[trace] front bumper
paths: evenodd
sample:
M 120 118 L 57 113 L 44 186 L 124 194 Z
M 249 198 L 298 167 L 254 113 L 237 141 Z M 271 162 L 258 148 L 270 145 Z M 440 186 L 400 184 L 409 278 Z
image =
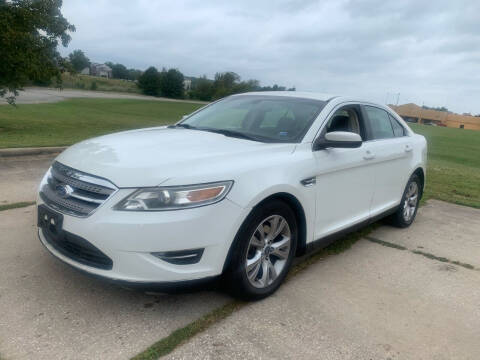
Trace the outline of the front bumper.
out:
M 64 262 L 84 272 L 114 281 L 132 284 L 172 283 L 212 278 L 221 274 L 229 249 L 238 229 L 248 213 L 248 209 L 243 208 L 227 199 L 215 204 L 202 207 L 172 211 L 151 212 L 121 211 L 112 211 L 112 206 L 129 194 L 131 189 L 121 189 L 88 218 L 81 218 L 65 214 L 63 220 L 63 230 L 84 239 L 112 260 L 111 269 L 103 269 L 86 265 L 61 252 L 47 240 L 40 228 L 39 237 L 44 246 L 55 256 Z M 194 264 L 178 265 L 169 263 L 151 254 L 154 253 L 187 250 L 191 249 L 204 249 L 200 261 Z M 39 198 L 38 205 L 44 204 Z

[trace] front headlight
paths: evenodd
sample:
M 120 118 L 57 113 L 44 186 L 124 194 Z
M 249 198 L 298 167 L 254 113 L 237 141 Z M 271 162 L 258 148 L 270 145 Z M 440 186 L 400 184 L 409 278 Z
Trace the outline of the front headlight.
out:
M 189 208 L 212 204 L 221 201 L 227 194 L 233 185 L 233 181 L 227 181 L 204 184 L 182 186 L 145 188 L 136 191 L 114 206 L 114 210 L 135 211 L 156 211 L 173 210 Z

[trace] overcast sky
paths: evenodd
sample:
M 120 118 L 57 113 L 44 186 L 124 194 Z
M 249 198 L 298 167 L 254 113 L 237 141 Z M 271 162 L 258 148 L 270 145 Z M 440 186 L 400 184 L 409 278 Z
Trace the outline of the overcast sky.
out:
M 64 0 L 63 14 L 77 29 L 68 48 L 60 51 L 65 55 L 75 49 L 82 49 L 93 62 L 121 62 L 128 67 L 145 69 L 149 66 L 177 68 L 186 75 L 214 77 L 215 72 L 234 71 L 244 79 L 259 79 L 262 85 L 278 84 L 304 91 L 313 91 L 362 96 L 383 103 L 395 103 L 400 92 L 399 103 L 414 102 L 431 106 L 446 106 L 452 111 L 480 113 L 480 1 L 476 0 L 418 0 L 314 1 L 308 0 L 276 1 L 213 1 L 95 0 Z

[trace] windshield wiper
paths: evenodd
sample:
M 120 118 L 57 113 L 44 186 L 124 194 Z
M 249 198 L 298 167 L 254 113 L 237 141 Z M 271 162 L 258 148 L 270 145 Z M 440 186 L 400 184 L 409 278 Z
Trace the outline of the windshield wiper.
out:
M 168 128 L 181 128 L 197 130 L 210 132 L 222 134 L 226 136 L 245 139 L 255 141 L 264 142 L 264 140 L 258 137 L 251 135 L 245 134 L 245 133 L 233 130 L 225 129 L 205 128 L 201 127 L 197 127 L 184 123 L 181 123 L 177 124 L 168 126 Z
M 180 124 L 170 125 L 169 124 L 168 128 L 176 128 L 181 127 L 179 128 L 194 129 L 198 129 L 197 127 L 184 123 L 178 123 Z
M 196 128 L 199 130 L 222 134 L 226 136 L 231 137 L 240 138 L 254 141 L 258 141 L 263 142 L 263 140 L 255 136 L 243 133 L 238 131 L 226 129 L 203 128 L 202 128 Z

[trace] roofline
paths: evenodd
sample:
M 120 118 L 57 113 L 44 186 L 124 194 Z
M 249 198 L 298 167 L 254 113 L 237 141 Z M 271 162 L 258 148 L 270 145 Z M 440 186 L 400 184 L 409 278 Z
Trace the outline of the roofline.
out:
M 338 97 L 337 95 L 324 93 L 309 92 L 287 91 L 258 91 L 254 92 L 249 92 L 230 95 L 233 96 L 251 95 L 256 96 L 267 96 L 288 97 L 292 97 L 306 99 L 323 101 L 327 102 L 333 99 Z

